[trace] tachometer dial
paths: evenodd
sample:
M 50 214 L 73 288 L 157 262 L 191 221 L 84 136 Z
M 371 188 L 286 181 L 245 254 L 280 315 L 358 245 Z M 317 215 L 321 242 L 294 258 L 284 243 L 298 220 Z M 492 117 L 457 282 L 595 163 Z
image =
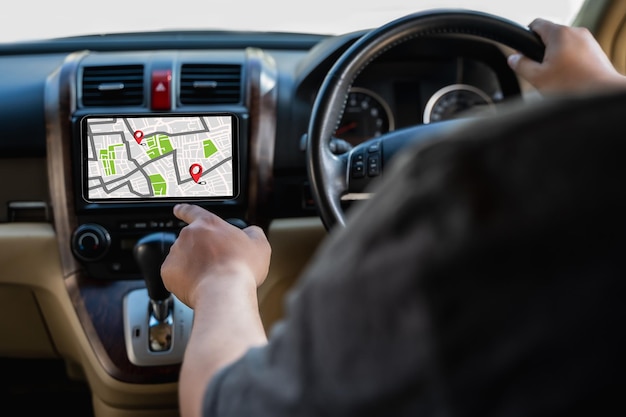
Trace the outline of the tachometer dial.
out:
M 345 140 L 353 146 L 357 145 L 367 140 L 385 133 L 394 129 L 394 119 L 390 108 L 385 100 L 375 93 L 367 89 L 355 87 L 350 90 L 343 116 L 339 125 L 335 133 L 335 137 Z
M 423 118 L 424 124 L 458 117 L 467 110 L 484 106 L 489 110 L 493 110 L 494 106 L 493 101 L 485 92 L 480 89 L 470 85 L 464 84 L 453 84 L 445 87 L 439 90 L 430 98 L 425 107 Z

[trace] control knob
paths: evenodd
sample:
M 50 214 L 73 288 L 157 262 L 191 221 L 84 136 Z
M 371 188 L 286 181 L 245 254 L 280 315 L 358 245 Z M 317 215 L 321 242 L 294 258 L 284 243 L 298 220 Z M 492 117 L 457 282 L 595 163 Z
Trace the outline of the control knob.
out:
M 78 227 L 73 233 L 71 242 L 73 254 L 80 260 L 89 262 L 98 260 L 105 256 L 109 249 L 111 244 L 111 237 L 107 230 L 101 225 L 93 223 L 86 223 Z

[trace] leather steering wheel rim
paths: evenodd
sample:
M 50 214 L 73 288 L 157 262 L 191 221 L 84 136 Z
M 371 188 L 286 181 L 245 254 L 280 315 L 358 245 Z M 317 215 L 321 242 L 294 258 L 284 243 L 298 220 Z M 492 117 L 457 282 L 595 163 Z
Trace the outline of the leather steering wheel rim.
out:
M 346 50 L 333 66 L 324 80 L 315 101 L 309 126 L 306 149 L 308 174 L 312 192 L 321 220 L 328 231 L 336 225 L 345 226 L 345 214 L 341 204 L 341 195 L 347 188 L 347 161 L 331 152 L 331 139 L 340 121 L 351 85 L 361 71 L 377 57 L 389 49 L 410 39 L 447 35 L 468 35 L 497 42 L 516 50 L 539 62 L 543 60 L 545 47 L 539 37 L 528 28 L 501 17 L 485 13 L 465 10 L 447 10 L 443 9 L 416 13 L 402 17 L 367 33 Z

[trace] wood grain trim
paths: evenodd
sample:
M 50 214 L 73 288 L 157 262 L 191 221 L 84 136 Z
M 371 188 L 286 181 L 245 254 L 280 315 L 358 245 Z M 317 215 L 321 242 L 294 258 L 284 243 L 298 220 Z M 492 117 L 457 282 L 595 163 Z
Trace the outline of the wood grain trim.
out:
M 80 267 L 71 253 L 70 244 L 71 234 L 76 226 L 76 219 L 74 215 L 74 201 L 71 172 L 71 141 L 67 138 L 71 138 L 71 115 L 76 108 L 76 75 L 78 64 L 86 52 L 78 52 L 68 56 L 62 66 L 47 78 L 45 89 L 46 149 L 48 173 L 49 189 L 54 222 L 61 260 L 63 276 L 67 277 L 77 272 Z
M 278 93 L 277 88 L 278 81 L 275 61 L 261 50 L 256 48 L 247 48 L 246 53 L 246 65 L 248 76 L 246 83 L 246 105 L 249 109 L 250 113 L 249 171 L 249 203 L 247 215 L 249 221 L 267 230 L 271 219 L 267 210 L 273 187 L 273 174 L 274 154 L 276 139 L 277 102 Z

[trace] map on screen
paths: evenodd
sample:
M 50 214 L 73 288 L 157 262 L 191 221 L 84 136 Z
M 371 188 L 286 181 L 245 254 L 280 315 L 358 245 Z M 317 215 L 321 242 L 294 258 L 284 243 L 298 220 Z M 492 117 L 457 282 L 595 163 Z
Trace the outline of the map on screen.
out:
M 113 117 L 94 116 L 85 118 L 83 125 L 86 185 L 85 192 L 87 200 L 127 200 L 205 198 L 234 198 L 234 184 L 233 137 L 235 117 L 229 114 L 208 115 L 117 116 Z

